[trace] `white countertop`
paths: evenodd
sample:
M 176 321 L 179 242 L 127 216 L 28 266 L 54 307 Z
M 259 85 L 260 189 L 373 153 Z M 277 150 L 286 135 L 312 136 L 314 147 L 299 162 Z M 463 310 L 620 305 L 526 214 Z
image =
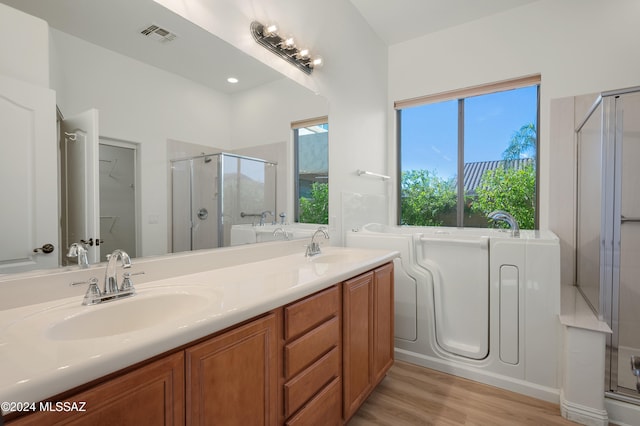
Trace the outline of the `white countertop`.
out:
M 103 376 L 211 334 L 299 299 L 388 262 L 400 254 L 392 251 L 331 247 L 325 247 L 321 255 L 309 259 L 304 257 L 303 253 L 288 255 L 136 285 L 137 296 L 93 306 L 81 306 L 82 297 L 76 296 L 0 311 L 0 402 L 10 401 L 37 402 Z M 153 294 L 183 294 L 193 292 L 208 296 L 187 312 L 135 331 L 76 340 L 51 338 L 52 325 L 73 317 L 127 303 L 138 303 Z

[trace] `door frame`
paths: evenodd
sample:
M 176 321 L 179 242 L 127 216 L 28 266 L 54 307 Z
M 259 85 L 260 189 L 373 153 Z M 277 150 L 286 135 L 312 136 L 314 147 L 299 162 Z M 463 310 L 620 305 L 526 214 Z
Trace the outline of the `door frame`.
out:
M 99 138 L 99 145 L 105 145 L 131 149 L 134 151 L 134 165 L 135 169 L 134 174 L 134 186 L 135 214 L 135 233 L 136 257 L 142 257 L 142 230 L 141 209 L 142 205 L 141 198 L 141 157 L 140 152 L 141 148 L 141 144 L 136 142 L 100 135 Z

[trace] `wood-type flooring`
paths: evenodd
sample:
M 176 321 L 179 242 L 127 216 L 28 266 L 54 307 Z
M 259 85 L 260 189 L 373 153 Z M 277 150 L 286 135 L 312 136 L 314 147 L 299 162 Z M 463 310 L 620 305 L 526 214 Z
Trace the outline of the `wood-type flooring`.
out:
M 494 387 L 400 361 L 396 361 L 386 376 L 349 422 L 348 426 L 382 425 L 388 426 L 450 425 L 499 426 L 540 426 L 577 425 L 561 417 L 558 405 Z

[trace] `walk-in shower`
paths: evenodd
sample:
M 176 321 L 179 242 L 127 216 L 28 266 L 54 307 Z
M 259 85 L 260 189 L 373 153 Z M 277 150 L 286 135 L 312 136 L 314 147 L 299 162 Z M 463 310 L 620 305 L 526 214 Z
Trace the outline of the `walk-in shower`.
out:
M 230 229 L 233 224 L 250 223 L 264 212 L 276 212 L 276 163 L 254 158 L 225 153 L 218 153 L 175 160 L 171 160 L 172 222 L 172 252 L 221 247 L 230 245 Z
M 600 320 L 607 321 L 613 332 L 608 340 L 605 390 L 608 396 L 640 404 L 640 396 L 638 382 L 640 370 L 632 367 L 632 356 L 640 357 L 640 166 L 640 87 L 601 93 L 576 131 L 578 160 L 577 193 L 576 274 L 578 287 Z

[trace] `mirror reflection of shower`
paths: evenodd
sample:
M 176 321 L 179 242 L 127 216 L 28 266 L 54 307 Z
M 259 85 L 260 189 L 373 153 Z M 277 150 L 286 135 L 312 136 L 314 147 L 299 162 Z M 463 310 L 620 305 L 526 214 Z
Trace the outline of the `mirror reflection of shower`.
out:
M 276 163 L 260 159 L 225 153 L 203 154 L 183 159 L 171 160 L 172 216 L 172 252 L 230 246 L 230 229 L 235 224 L 251 223 L 251 219 L 240 213 L 253 212 L 276 211 Z

